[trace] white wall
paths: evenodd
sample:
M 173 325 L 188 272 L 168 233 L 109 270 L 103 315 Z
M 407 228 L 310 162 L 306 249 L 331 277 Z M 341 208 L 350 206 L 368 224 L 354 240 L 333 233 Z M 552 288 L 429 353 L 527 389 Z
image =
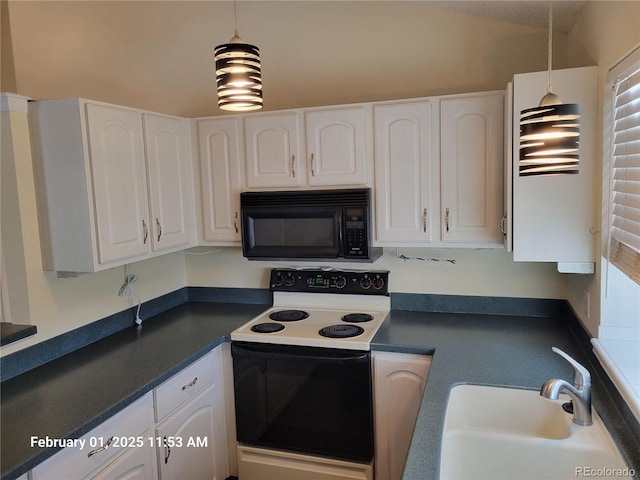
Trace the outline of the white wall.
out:
M 606 75 L 608 70 L 636 45 L 640 42 L 640 1 L 596 1 L 588 3 L 578 22 L 569 35 L 568 48 L 569 67 L 591 64 L 599 66 L 599 96 L 597 152 L 598 152 L 594 191 L 598 198 L 597 205 L 601 205 L 602 180 L 603 98 L 605 91 Z M 600 322 L 601 300 L 601 291 L 600 286 L 602 277 L 601 262 L 596 262 L 596 276 L 583 276 L 575 275 L 569 278 L 567 297 L 583 323 L 592 335 L 596 336 Z M 594 225 L 599 225 L 602 233 L 601 207 L 594 214 Z M 600 233 L 596 237 L 598 244 L 597 251 L 601 251 Z M 587 309 L 587 291 L 591 303 Z
M 406 98 L 499 89 L 504 88 L 514 73 L 546 69 L 546 30 L 430 9 L 426 1 L 237 1 L 238 25 L 242 38 L 260 47 L 263 70 L 265 110 Z M 213 46 L 227 42 L 233 34 L 233 1 L 121 1 L 115 2 L 9 1 L 15 78 L 19 93 L 39 98 L 78 96 L 191 117 L 220 114 L 216 103 Z M 566 64 L 566 33 L 554 35 L 558 68 Z
M 453 259 L 457 263 L 410 260 L 405 262 L 397 257 L 395 248 L 387 248 L 383 257 L 373 264 L 343 263 L 321 263 L 332 267 L 361 269 L 365 268 L 390 270 L 389 286 L 392 292 L 538 298 L 565 298 L 565 277 L 555 272 L 555 265 L 542 263 L 513 263 L 511 255 L 501 249 L 472 250 L 462 249 L 399 248 L 399 254 L 426 258 Z M 313 263 L 297 263 L 249 261 L 243 257 L 240 248 L 200 248 L 198 255 L 186 255 L 187 283 L 192 286 L 268 288 L 268 269 L 277 266 L 317 266 Z

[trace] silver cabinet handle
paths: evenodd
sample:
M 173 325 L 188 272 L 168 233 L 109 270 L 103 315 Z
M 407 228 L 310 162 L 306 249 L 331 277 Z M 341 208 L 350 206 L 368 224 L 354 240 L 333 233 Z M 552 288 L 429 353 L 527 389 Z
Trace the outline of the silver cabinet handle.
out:
M 449 208 L 446 208 L 445 213 L 445 220 L 446 232 L 448 233 L 450 230 L 449 224 L 450 210 Z
M 428 210 L 429 209 L 425 208 L 423 210 L 423 232 L 426 233 L 427 229 L 427 220 Z
M 292 177 L 295 178 L 296 178 L 295 165 L 295 154 L 291 156 L 291 165 Z
M 315 154 L 311 153 L 310 158 L 310 163 L 311 175 L 314 176 L 315 176 L 314 161 L 314 155 Z
M 237 211 L 236 210 L 233 223 L 235 231 L 235 233 L 239 233 L 238 224 L 237 225 L 238 216 L 239 216 Z
M 190 382 L 184 386 L 183 385 L 181 390 L 183 391 L 196 385 L 198 379 L 197 377 L 193 377 L 195 378 Z
M 114 437 L 112 435 L 106 442 L 104 445 L 89 452 L 87 455 L 88 458 L 92 457 L 92 456 L 105 450 L 109 447 L 112 442 Z
M 164 436 L 163 439 L 165 454 L 164 463 L 167 464 L 168 462 L 169 457 L 171 453 L 171 449 L 168 445 L 166 436 Z
M 145 244 L 146 245 L 149 233 L 148 228 L 144 219 L 142 220 L 143 234 L 143 244 Z
M 156 225 L 158 234 L 157 235 L 157 241 L 159 242 L 161 238 L 162 234 L 162 227 L 160 223 L 158 218 L 156 218 Z
M 500 225 L 500 230 L 503 236 L 507 235 L 506 234 L 505 227 L 506 216 L 506 212 L 505 215 L 501 218 Z

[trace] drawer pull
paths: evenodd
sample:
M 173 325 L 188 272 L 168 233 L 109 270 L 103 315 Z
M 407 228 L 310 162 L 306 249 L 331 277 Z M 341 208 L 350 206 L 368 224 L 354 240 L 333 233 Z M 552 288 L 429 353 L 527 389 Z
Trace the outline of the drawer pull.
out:
M 182 387 L 182 391 L 183 391 L 196 385 L 198 379 L 197 377 L 193 377 L 195 378 L 190 382 Z
M 113 440 L 114 436 L 111 436 L 106 442 L 103 446 L 100 447 L 89 452 L 87 455 L 88 458 L 107 449 L 110 445 Z

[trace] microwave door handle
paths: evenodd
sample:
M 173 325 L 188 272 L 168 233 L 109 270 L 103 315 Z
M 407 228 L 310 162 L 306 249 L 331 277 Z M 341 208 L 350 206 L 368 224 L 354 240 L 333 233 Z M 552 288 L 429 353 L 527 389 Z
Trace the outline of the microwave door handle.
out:
M 338 229 L 337 227 L 338 235 L 338 257 L 343 257 L 346 253 L 346 247 L 345 243 L 344 234 L 345 228 L 343 228 L 344 222 L 344 216 L 341 211 L 338 220 Z
M 342 364 L 347 363 L 359 363 L 368 361 L 369 356 L 368 352 L 335 356 L 326 356 L 310 355 L 299 353 L 284 352 L 276 348 L 272 351 L 264 351 L 260 349 L 255 349 L 248 347 L 236 345 L 232 345 L 232 352 L 239 355 L 249 357 L 268 360 L 272 359 L 281 360 L 285 358 L 292 361 L 298 360 L 315 362 L 320 363 Z

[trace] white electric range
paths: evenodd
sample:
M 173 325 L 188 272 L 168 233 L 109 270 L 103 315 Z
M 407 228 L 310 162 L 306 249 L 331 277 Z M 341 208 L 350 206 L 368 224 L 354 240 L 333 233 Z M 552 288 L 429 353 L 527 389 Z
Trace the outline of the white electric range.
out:
M 370 342 L 390 310 L 390 297 L 388 291 L 388 271 L 364 271 L 273 269 L 270 278 L 270 289 L 273 293 L 273 306 L 231 333 L 231 340 L 354 350 L 370 350 Z

